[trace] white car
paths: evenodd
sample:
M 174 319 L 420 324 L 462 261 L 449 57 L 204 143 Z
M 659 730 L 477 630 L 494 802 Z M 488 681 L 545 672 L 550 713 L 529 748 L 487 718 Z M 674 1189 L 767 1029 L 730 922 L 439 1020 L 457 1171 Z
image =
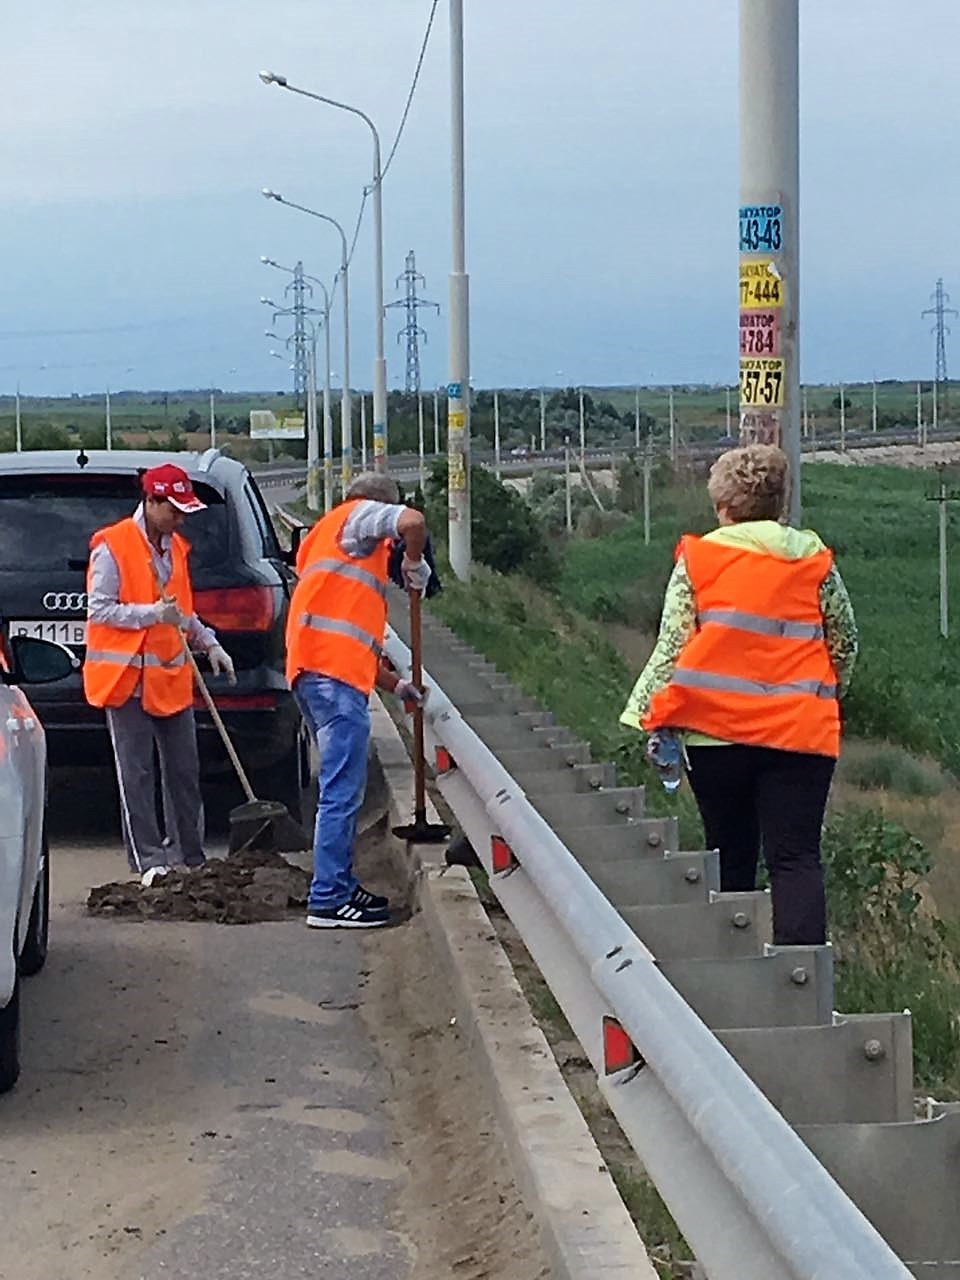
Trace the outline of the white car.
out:
M 49 872 L 45 826 L 46 788 L 46 745 L 43 727 L 19 683 L 47 683 L 67 677 L 79 663 L 74 654 L 61 644 L 17 635 L 0 652 L 0 1094 L 12 1088 L 20 1074 L 19 1049 L 20 977 L 38 973 L 46 959 L 49 916 Z

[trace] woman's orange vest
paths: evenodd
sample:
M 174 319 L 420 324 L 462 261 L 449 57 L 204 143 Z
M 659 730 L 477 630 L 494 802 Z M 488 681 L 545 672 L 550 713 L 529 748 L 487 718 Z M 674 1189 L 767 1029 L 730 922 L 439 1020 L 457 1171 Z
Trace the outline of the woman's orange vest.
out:
M 117 707 L 128 701 L 139 687 L 143 709 L 154 716 L 174 715 L 193 704 L 193 675 L 185 657 L 178 628 L 160 623 L 135 631 L 89 620 L 83 676 L 86 699 L 96 707 Z M 160 595 L 153 568 L 152 553 L 145 532 L 129 517 L 92 535 L 91 550 L 106 542 L 119 569 L 119 602 L 125 604 L 147 604 L 156 602 Z M 193 598 L 187 560 L 190 545 L 176 533 L 171 538 L 172 574 L 164 589 L 186 616 L 193 614 Z
M 838 757 L 840 745 L 840 723 L 836 676 L 825 642 L 819 590 L 834 561 L 828 549 L 808 557 L 792 560 L 686 535 L 676 550 L 685 560 L 697 607 L 697 631 L 682 650 L 669 684 L 654 695 L 642 726 L 649 730 L 667 726 L 698 731 L 731 742 Z
M 339 540 L 347 518 L 362 499 L 344 502 L 319 520 L 301 544 L 296 565 L 301 578 L 294 591 L 289 610 L 287 628 L 287 678 L 291 685 L 301 672 L 313 672 L 337 679 L 368 695 L 374 687 L 387 621 L 386 585 L 388 578 L 389 540 L 382 540 L 371 555 L 357 559 L 342 551 Z

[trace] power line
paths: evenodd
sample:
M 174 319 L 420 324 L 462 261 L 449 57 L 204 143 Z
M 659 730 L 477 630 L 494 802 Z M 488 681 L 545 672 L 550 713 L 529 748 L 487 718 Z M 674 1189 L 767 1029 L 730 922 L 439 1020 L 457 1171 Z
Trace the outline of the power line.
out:
M 393 145 L 386 162 L 381 171 L 381 182 L 389 169 L 404 131 L 414 95 L 417 87 L 439 0 L 433 0 L 429 17 L 414 75 L 403 113 Z
M 439 0 L 432 0 L 430 13 L 410 89 L 395 138 L 385 164 L 381 169 L 380 178 L 381 185 L 395 155 L 405 128 L 415 92 L 417 88 Z M 367 200 L 372 190 L 370 186 L 364 188 L 352 244 L 348 258 L 348 266 L 352 263 L 354 253 L 359 236 Z

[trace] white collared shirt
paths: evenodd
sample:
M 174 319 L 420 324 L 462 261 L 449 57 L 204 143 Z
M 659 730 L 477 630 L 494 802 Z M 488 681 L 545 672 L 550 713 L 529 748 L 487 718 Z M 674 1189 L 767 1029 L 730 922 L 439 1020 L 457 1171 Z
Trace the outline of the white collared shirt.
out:
M 91 553 L 89 564 L 88 619 L 92 622 L 113 626 L 121 629 L 140 630 L 156 624 L 156 604 L 121 603 L 119 599 L 120 573 L 115 557 L 106 542 L 101 542 Z M 217 643 L 215 632 L 203 624 L 193 613 L 187 620 L 186 628 L 188 639 L 192 648 L 207 651 Z M 147 539 L 160 582 L 165 585 L 169 582 L 173 569 L 171 550 L 172 540 L 169 536 L 162 536 L 160 551 Z M 132 518 L 146 536 L 144 509 L 142 502 Z

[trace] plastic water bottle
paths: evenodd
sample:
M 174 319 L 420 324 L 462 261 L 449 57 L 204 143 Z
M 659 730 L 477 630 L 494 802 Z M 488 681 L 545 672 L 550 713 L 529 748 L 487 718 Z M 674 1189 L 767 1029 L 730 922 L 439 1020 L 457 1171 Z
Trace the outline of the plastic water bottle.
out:
M 669 793 L 675 792 L 679 787 L 682 776 L 683 754 L 680 739 L 670 729 L 656 731 L 651 735 L 648 752 L 648 758 L 656 770 L 665 789 Z

